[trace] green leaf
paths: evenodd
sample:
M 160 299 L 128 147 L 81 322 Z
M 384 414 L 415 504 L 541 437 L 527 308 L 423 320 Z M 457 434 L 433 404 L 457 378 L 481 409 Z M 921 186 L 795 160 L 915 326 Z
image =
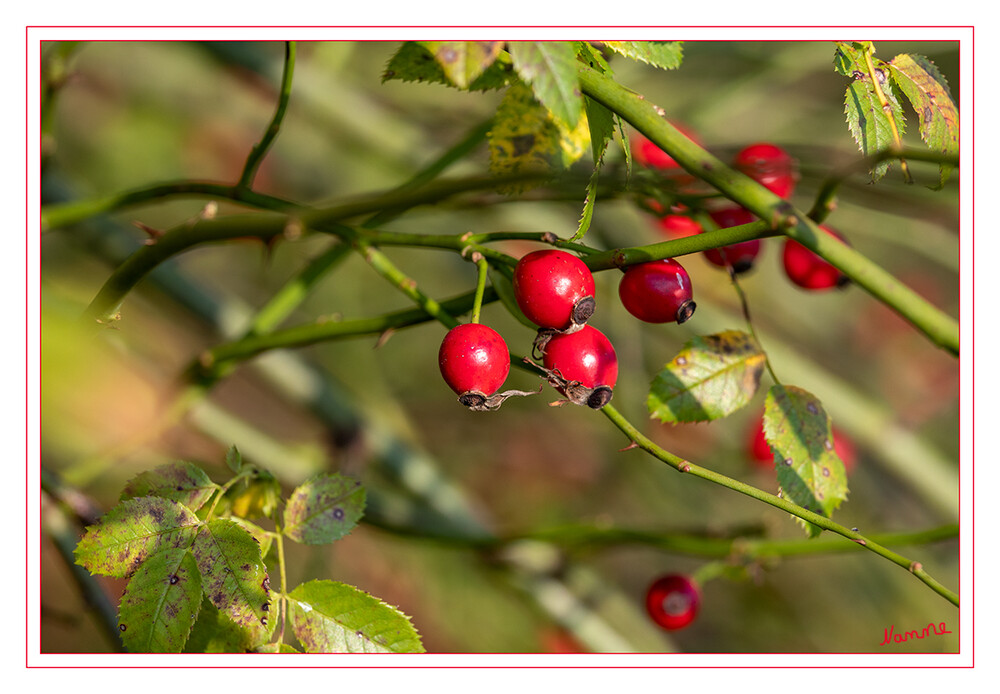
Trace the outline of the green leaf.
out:
M 828 518 L 847 496 L 848 488 L 845 468 L 835 449 L 830 419 L 817 398 L 801 388 L 775 385 L 768 392 L 765 404 L 764 427 L 765 437 L 774 452 L 778 481 L 785 498 L 805 508 Z M 822 531 L 814 524 L 802 521 L 810 535 L 814 537 Z
M 216 608 L 206 596 L 202 601 L 201 609 L 184 649 L 185 653 L 244 653 L 257 647 L 267 640 L 267 635 L 249 633 Z
M 589 229 L 596 204 L 597 188 L 599 180 L 599 174 L 608 145 L 613 138 L 614 128 L 614 115 L 602 105 L 589 98 L 585 98 L 586 110 L 595 165 L 588 183 L 584 207 L 578 224 L 578 228 L 571 240 L 577 240 L 583 237 Z
M 524 314 L 517 303 L 514 293 L 511 279 L 504 272 L 501 268 L 490 265 L 489 270 L 489 275 L 491 283 L 504 306 L 512 316 L 524 325 L 533 331 L 537 331 L 538 326 L 528 319 Z
M 299 586 L 289 594 L 290 618 L 296 637 L 308 653 L 424 653 L 419 636 L 407 616 L 397 609 L 350 585 L 331 581 L 315 580 Z
M 491 172 L 498 175 L 538 172 L 542 173 L 564 169 L 582 157 L 589 142 L 589 126 L 584 118 L 571 133 L 560 129 L 547 109 L 535 99 L 530 88 L 517 82 L 508 88 L 498 108 L 493 125 L 488 136 Z M 506 185 L 504 192 L 519 192 L 531 187 L 527 183 Z
M 283 643 L 267 643 L 253 650 L 256 653 L 302 653 L 293 646 Z
M 889 117 L 885 112 L 868 76 L 854 80 L 848 87 L 845 99 L 845 112 L 850 131 L 864 156 L 871 157 L 892 147 L 894 143 Z M 905 121 L 901 106 L 887 83 L 881 86 L 900 134 L 905 131 Z M 891 161 L 880 161 L 872 171 L 872 178 L 877 181 L 885 175 L 891 165 Z
M 214 483 L 202 469 L 189 462 L 176 462 L 158 466 L 152 470 L 141 473 L 127 482 L 121 494 L 120 500 L 149 496 L 155 496 L 173 500 L 195 511 L 202 507 L 220 487 Z
M 867 74 L 867 65 L 864 56 L 867 49 L 862 43 L 856 42 L 850 43 L 838 43 L 834 57 L 834 67 L 835 71 L 844 76 L 851 77 L 860 77 Z
M 920 136 L 930 149 L 949 155 L 959 155 L 959 115 L 948 88 L 947 81 L 934 64 L 924 56 L 909 54 L 900 54 L 889 62 L 890 73 L 894 82 L 910 102 L 918 117 Z M 944 185 L 953 167 L 948 164 L 941 164 L 939 188 Z
M 431 53 L 450 81 L 459 88 L 468 88 L 496 59 L 503 47 L 504 41 L 484 41 L 472 42 L 450 41 L 422 41 L 418 42 Z
M 339 539 L 351 531 L 363 514 L 365 503 L 365 491 L 359 482 L 336 474 L 322 474 L 297 487 L 289 497 L 285 510 L 283 531 L 285 535 L 298 542 L 306 544 L 326 544 Z
M 215 606 L 255 639 L 267 634 L 273 629 L 273 624 L 268 629 L 268 618 L 270 601 L 269 580 L 258 544 L 251 534 L 229 519 L 216 519 L 207 523 L 195 539 L 192 550 L 198 567 L 201 572 L 204 593 Z
M 390 60 L 382 76 L 382 81 L 399 80 L 406 82 L 425 82 L 442 84 L 452 87 L 457 87 L 448 77 L 433 55 L 423 46 L 416 42 L 404 42 Z M 508 84 L 513 73 L 509 65 L 497 60 L 468 86 L 469 91 L 482 91 L 500 89 Z
M 228 450 L 225 459 L 227 466 L 234 474 L 238 474 L 242 468 L 243 464 L 241 455 L 235 445 L 232 445 Z
M 571 42 L 560 41 L 550 42 L 517 41 L 508 43 L 508 48 L 516 73 L 532 88 L 535 98 L 551 112 L 565 130 L 572 130 L 577 126 L 584 111 L 584 103 L 577 74 L 576 46 Z
M 667 423 L 707 421 L 722 418 L 745 406 L 756 393 L 765 364 L 765 355 L 751 335 L 730 329 L 717 334 L 695 337 L 674 357 L 654 379 L 646 402 L 651 416 Z
M 682 61 L 683 53 L 683 42 L 677 41 L 670 42 L 666 41 L 607 41 L 603 43 L 613 51 L 631 59 L 640 61 L 662 69 L 675 69 L 679 67 Z
M 124 646 L 132 653 L 180 653 L 185 646 L 198 615 L 202 600 L 201 580 L 194 558 L 188 549 L 171 548 L 152 554 L 135 572 L 122 597 L 119 610 L 119 629 Z
M 191 545 L 201 523 L 191 510 L 176 502 L 162 497 L 147 496 L 124 500 L 109 511 L 98 523 L 90 527 L 75 549 L 75 561 L 93 574 L 126 577 L 133 574 L 150 555 L 167 548 L 185 548 Z
M 849 129 L 861 152 L 867 157 L 875 155 L 893 146 L 894 142 L 890 118 L 883 109 L 872 80 L 865 56 L 872 48 L 870 43 L 838 43 L 834 58 L 834 67 L 837 72 L 852 79 L 845 96 L 845 113 Z M 905 120 L 902 108 L 892 88 L 889 64 L 872 57 L 872 64 L 880 80 L 879 86 L 889 105 L 892 117 L 901 136 L 905 131 Z M 877 181 L 885 175 L 891 164 L 890 160 L 877 163 L 872 172 L 872 178 Z
M 261 557 L 266 557 L 272 545 L 274 537 L 272 533 L 267 532 L 257 525 L 243 518 L 237 517 L 232 517 L 228 520 L 231 520 L 249 533 L 258 543 L 260 547 Z

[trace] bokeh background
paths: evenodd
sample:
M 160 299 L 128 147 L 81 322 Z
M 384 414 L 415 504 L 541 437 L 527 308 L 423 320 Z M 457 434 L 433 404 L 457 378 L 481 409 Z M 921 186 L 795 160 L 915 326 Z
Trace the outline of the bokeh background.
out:
M 369 521 L 329 548 L 290 547 L 289 584 L 325 577 L 352 583 L 410 614 L 429 652 L 953 652 L 958 650 L 958 610 L 899 567 L 864 551 L 774 559 L 708 582 L 697 622 L 679 633 L 660 632 L 645 616 L 642 604 L 646 586 L 664 572 L 693 572 L 710 560 L 635 542 L 574 548 L 533 541 L 485 551 L 469 538 L 580 526 L 671 533 L 800 539 L 803 531 L 785 514 L 726 489 L 681 475 L 639 451 L 619 452 L 628 442 L 604 417 L 584 407 L 549 408 L 554 392 L 511 401 L 495 414 L 472 413 L 461 408 L 438 374 L 435 354 L 446 329 L 437 323 L 267 355 L 245 364 L 174 421 L 166 418 L 185 368 L 203 351 L 238 333 L 249 315 L 331 242 L 313 235 L 267 249 L 249 241 L 200 247 L 165 264 L 126 299 L 118 326 L 98 334 L 78 332 L 78 316 L 116 265 L 145 239 L 135 223 L 166 229 L 200 213 L 205 199 L 175 199 L 137 207 L 41 234 L 42 467 L 68 495 L 59 503 L 43 495 L 42 652 L 112 652 L 115 644 L 83 596 L 63 553 L 82 529 L 63 502 L 76 498 L 81 516 L 106 512 L 129 477 L 169 460 L 195 460 L 222 482 L 225 450 L 235 443 L 245 459 L 270 469 L 288 490 L 321 469 L 357 476 L 370 492 Z M 858 288 L 813 295 L 795 288 L 782 274 L 778 240 L 766 241 L 756 269 L 741 280 L 761 341 L 782 381 L 813 391 L 858 450 L 848 499 L 834 519 L 870 534 L 924 530 L 957 521 L 959 364 Z M 52 85 L 43 119 L 43 197 L 48 202 L 98 197 L 161 181 L 183 179 L 234 181 L 273 114 L 284 52 L 281 42 L 113 42 L 42 45 L 42 60 Z M 256 180 L 259 191 L 321 205 L 400 185 L 490 116 L 501 95 L 459 92 L 440 85 L 380 81 L 397 44 L 374 42 L 300 43 L 290 104 L 282 129 Z M 615 77 L 697 132 L 704 146 L 725 159 L 750 142 L 777 142 L 799 160 L 801 179 L 791 201 L 806 210 L 823 179 L 858 159 L 842 110 L 846 81 L 832 70 L 832 42 L 688 42 L 682 68 L 668 72 L 616 58 Z M 770 380 L 745 410 L 712 424 L 664 426 L 647 419 L 644 397 L 653 376 L 692 336 L 745 325 L 729 278 L 698 255 L 686 260 L 699 310 L 685 325 L 639 325 L 618 303 L 615 273 L 599 273 L 596 327 L 610 335 L 622 365 L 614 405 L 666 449 L 727 475 L 776 492 L 773 473 L 750 463 L 747 440 Z M 959 315 L 958 176 L 935 193 L 936 167 L 914 164 L 918 184 L 905 186 L 895 168 L 877 186 L 858 175 L 848 180 L 828 221 L 859 249 L 951 315 Z M 483 192 L 416 209 L 386 224 L 388 230 L 442 234 L 486 231 L 550 231 L 565 237 L 575 232 L 585 191 L 574 196 L 533 193 L 511 199 Z M 288 324 L 376 315 L 411 305 L 358 257 L 349 257 L 318 285 Z M 391 247 L 386 253 L 431 296 L 444 299 L 474 287 L 475 267 L 452 253 Z M 653 219 L 622 193 L 599 200 L 587 242 L 599 248 L 662 241 Z M 958 541 L 897 548 L 951 588 L 959 586 Z M 958 106 L 958 43 L 876 42 L 879 58 L 904 52 L 926 54 L 948 78 Z M 501 332 L 514 352 L 528 353 L 533 334 L 495 302 L 484 309 L 483 320 Z M 884 628 L 917 628 L 944 621 L 952 634 L 881 649 Z M 489 157 L 485 144 L 445 172 L 448 178 L 485 174 Z M 532 389 L 535 377 L 514 369 L 507 386 Z M 609 181 L 623 164 L 619 147 L 608 159 Z M 538 245 L 507 243 L 498 247 L 519 256 Z M 99 582 L 116 604 L 121 582 Z M 908 111 L 910 144 L 918 144 L 915 115 Z M 222 201 L 218 214 L 243 210 Z

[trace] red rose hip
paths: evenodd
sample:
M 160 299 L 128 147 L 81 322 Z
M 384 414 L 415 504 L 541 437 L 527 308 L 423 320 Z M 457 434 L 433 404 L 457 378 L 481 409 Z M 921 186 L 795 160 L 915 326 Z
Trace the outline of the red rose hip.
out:
M 671 239 L 681 238 L 695 235 L 701 233 L 702 229 L 700 224 L 688 216 L 675 214 L 668 214 L 658 219 L 658 224 L 664 235 Z
M 439 349 L 439 366 L 444 380 L 460 397 L 462 404 L 469 406 L 484 402 L 502 386 L 510 371 L 510 362 L 508 348 L 502 337 L 490 327 L 476 323 L 467 323 L 455 327 L 447 333 Z
M 841 271 L 801 244 L 791 239 L 787 239 L 784 244 L 783 251 L 783 265 L 787 276 L 795 284 L 805 289 L 817 291 L 846 286 L 850 281 Z M 844 237 L 837 232 L 825 226 L 820 226 L 822 230 L 834 236 L 840 240 L 845 241 Z
M 520 259 L 515 268 L 513 278 L 513 288 L 517 304 L 528 319 L 540 327 L 559 331 L 568 330 L 585 323 L 593 313 L 595 306 L 595 284 L 590 270 L 580 258 L 565 251 L 549 249 L 531 252 Z
M 685 322 L 693 315 L 696 305 L 692 298 L 692 288 L 688 274 L 681 264 L 671 258 L 631 266 L 627 268 L 619 284 L 619 296 L 626 309 L 637 318 L 648 323 Z
M 734 272 L 738 274 L 749 271 L 753 266 L 756 257 L 759 253 L 761 244 L 759 239 L 741 242 L 720 248 L 712 249 L 703 252 L 704 257 L 713 264 L 720 267 L 732 266 Z M 755 216 L 743 207 L 728 207 L 710 213 L 711 218 L 721 228 L 727 228 L 751 223 L 758 220 Z
M 751 145 L 740 151 L 734 158 L 735 167 L 758 182 L 780 197 L 787 198 L 794 191 L 796 180 L 794 161 L 790 155 L 783 149 L 773 144 L 764 142 Z
M 646 597 L 646 609 L 651 619 L 658 625 L 667 630 L 676 630 L 688 626 L 698 614 L 701 600 L 700 592 L 696 584 L 686 576 L 675 574 L 668 574 L 658 579 L 649 587 Z
M 559 333 L 552 336 L 545 345 L 543 363 L 553 386 L 573 403 L 599 409 L 611 400 L 618 373 L 618 361 L 614 348 L 606 336 L 598 330 L 589 325 L 574 333 Z

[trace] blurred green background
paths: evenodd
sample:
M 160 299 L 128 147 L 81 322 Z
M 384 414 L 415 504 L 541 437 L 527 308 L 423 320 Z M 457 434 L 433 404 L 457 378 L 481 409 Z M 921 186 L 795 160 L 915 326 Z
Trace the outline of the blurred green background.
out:
M 691 652 L 953 652 L 958 650 L 958 610 L 900 568 L 866 551 L 793 558 L 751 566 L 743 580 L 720 578 L 706 584 L 701 615 L 687 630 L 668 634 L 650 625 L 641 608 L 646 586 L 663 572 L 692 572 L 709 560 L 638 545 L 561 552 L 546 544 L 515 545 L 507 552 L 479 552 L 460 540 L 433 540 L 377 527 L 399 520 L 435 532 L 512 534 L 571 525 L 724 535 L 740 528 L 779 539 L 804 536 L 788 515 L 721 487 L 680 475 L 638 451 L 619 452 L 628 442 L 604 417 L 584 407 L 549 408 L 554 392 L 511 401 L 495 414 L 467 413 L 440 379 L 435 360 L 445 329 L 435 322 L 400 331 L 376 347 L 376 336 L 326 343 L 246 363 L 176 422 L 159 431 L 184 368 L 203 350 L 240 331 L 243 321 L 331 241 L 314 235 L 266 250 L 250 241 L 200 247 L 168 262 L 126 299 L 117 329 L 81 334 L 77 318 L 118 262 L 145 238 L 134 222 L 163 230 L 198 215 L 207 201 L 174 198 L 42 234 L 42 465 L 107 511 L 130 476 L 172 459 L 196 460 L 222 482 L 225 450 L 235 443 L 246 459 L 271 469 L 288 490 L 318 470 L 337 470 L 362 479 L 372 499 L 371 520 L 331 547 L 290 549 L 290 586 L 318 577 L 350 582 L 408 613 L 432 652 L 686 651 Z M 814 392 L 859 450 L 849 497 L 834 519 L 868 534 L 920 530 L 957 521 L 959 365 L 860 289 L 809 295 L 782 275 L 779 240 L 770 239 L 754 271 L 742 279 L 757 330 L 781 379 Z M 48 201 L 95 197 L 171 179 L 235 181 L 273 114 L 284 52 L 281 42 L 114 42 L 42 46 L 42 61 L 58 84 L 43 119 L 43 198 Z M 397 45 L 377 42 L 300 42 L 291 99 L 283 129 L 257 177 L 256 189 L 301 202 L 323 204 L 400 185 L 493 113 L 501 94 L 458 92 L 445 86 L 381 81 L 381 71 Z M 798 158 L 802 178 L 791 202 L 807 210 L 823 178 L 858 159 L 842 110 L 846 81 L 833 71 L 831 42 L 688 42 L 682 67 L 668 73 L 622 59 L 613 60 L 616 79 L 664 108 L 668 117 L 695 130 L 705 147 L 725 159 L 750 142 L 775 141 Z M 694 255 L 686 260 L 699 310 L 685 325 L 640 325 L 618 303 L 615 273 L 598 274 L 598 309 L 592 323 L 612 338 L 622 366 L 613 404 L 666 449 L 725 474 L 775 492 L 774 474 L 754 468 L 747 456 L 748 431 L 762 410 L 768 376 L 750 407 L 718 423 L 669 427 L 647 420 L 644 395 L 654 374 L 692 335 L 745 326 L 726 274 Z M 848 181 L 828 222 L 859 249 L 951 315 L 959 315 L 958 170 L 944 191 L 930 192 L 937 169 L 914 163 L 918 184 L 906 187 L 895 168 L 877 186 L 858 176 Z M 390 230 L 442 234 L 487 231 L 575 232 L 584 195 L 571 200 L 474 194 L 409 212 L 385 225 Z M 112 651 L 51 538 L 44 539 L 42 558 L 42 652 Z M 350 256 L 316 287 L 289 324 L 377 315 L 411 305 L 358 257 Z M 431 297 L 446 298 L 474 288 L 475 268 L 452 253 L 389 247 L 386 254 Z M 599 199 L 588 242 L 601 248 L 661 241 L 653 220 L 624 195 Z M 958 589 L 958 544 L 956 540 L 899 549 L 952 589 Z M 958 43 L 875 43 L 881 59 L 907 51 L 930 57 L 948 78 L 958 106 Z M 514 352 L 529 353 L 533 334 L 496 303 L 485 307 L 483 320 L 501 332 Z M 952 634 L 880 649 L 884 628 L 919 628 L 945 621 Z M 449 179 L 488 172 L 486 144 L 445 173 Z M 507 387 L 532 389 L 538 381 L 515 368 Z M 516 256 L 538 245 L 509 243 L 497 247 Z M 115 603 L 123 585 L 102 582 Z M 905 140 L 918 146 L 914 114 Z M 608 170 L 621 164 L 621 148 L 613 149 Z M 221 201 L 219 215 L 242 209 Z

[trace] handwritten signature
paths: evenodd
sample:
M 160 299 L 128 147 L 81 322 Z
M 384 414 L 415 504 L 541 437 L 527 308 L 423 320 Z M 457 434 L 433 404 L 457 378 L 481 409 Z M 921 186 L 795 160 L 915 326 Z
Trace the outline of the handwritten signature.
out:
M 922 639 L 932 634 L 938 636 L 952 633 L 943 621 L 938 624 L 930 623 L 921 630 L 914 630 L 908 631 L 898 634 L 894 634 L 894 625 L 885 629 L 885 637 L 882 643 L 878 645 L 884 646 L 893 642 L 898 643 L 902 643 L 912 639 Z

